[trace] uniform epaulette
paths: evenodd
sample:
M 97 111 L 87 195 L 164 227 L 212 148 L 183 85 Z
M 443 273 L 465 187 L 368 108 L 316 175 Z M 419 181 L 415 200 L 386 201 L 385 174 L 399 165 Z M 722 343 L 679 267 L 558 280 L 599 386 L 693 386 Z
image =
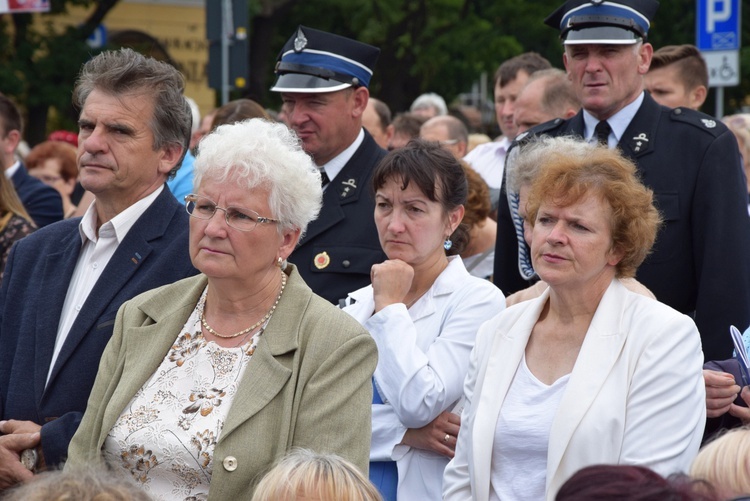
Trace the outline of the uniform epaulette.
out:
M 535 126 L 528 130 L 516 136 L 508 150 L 510 150 L 517 146 L 525 144 L 534 138 L 546 135 L 558 128 L 566 121 L 560 118 L 556 118 L 549 121 Z
M 690 124 L 716 137 L 723 133 L 726 129 L 725 125 L 719 120 L 714 117 L 705 114 L 694 110 L 682 107 L 678 107 L 670 111 L 669 116 L 672 121 Z

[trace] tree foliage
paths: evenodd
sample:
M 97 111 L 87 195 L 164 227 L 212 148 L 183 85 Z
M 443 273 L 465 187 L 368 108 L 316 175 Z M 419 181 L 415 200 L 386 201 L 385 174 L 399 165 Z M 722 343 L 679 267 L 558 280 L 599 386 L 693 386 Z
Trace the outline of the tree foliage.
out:
M 395 110 L 404 110 L 419 93 L 430 91 L 443 95 L 449 102 L 462 92 L 467 92 L 483 72 L 491 77 L 499 64 L 506 59 L 526 51 L 536 51 L 550 60 L 553 65 L 562 68 L 562 50 L 557 31 L 544 25 L 543 19 L 562 4 L 562 0 L 409 0 L 319 0 L 302 2 L 295 0 L 278 1 L 286 11 L 274 20 L 273 39 L 270 43 L 272 55 L 267 58 L 263 67 L 251 65 L 252 71 L 263 74 L 256 82 L 253 98 L 274 102 L 265 92 L 270 85 L 275 54 L 299 24 L 337 33 L 380 47 L 382 52 L 373 79 L 371 93 L 384 100 Z M 650 41 L 655 48 L 671 44 L 695 43 L 696 0 L 662 0 L 650 32 Z M 741 51 L 742 86 L 727 89 L 727 112 L 739 105 L 750 91 L 750 46 Z M 750 41 L 750 23 L 743 23 L 743 40 Z M 750 15 L 750 0 L 742 0 L 743 17 Z M 705 109 L 710 112 L 709 102 Z
M 41 27 L 32 25 L 32 14 L 7 14 L 0 17 L 0 90 L 26 108 L 27 121 L 25 135 L 28 142 L 33 145 L 46 138 L 47 118 L 51 107 L 63 123 L 70 114 L 71 102 L 71 90 L 80 67 L 91 56 L 92 51 L 85 42 L 118 0 L 103 0 L 96 2 L 89 0 L 52 0 L 50 13 L 41 15 Z M 74 5 L 87 7 L 96 3 L 96 7 L 86 21 L 78 27 L 71 27 L 61 32 L 54 30 L 52 22 L 55 16 L 65 12 L 68 7 Z

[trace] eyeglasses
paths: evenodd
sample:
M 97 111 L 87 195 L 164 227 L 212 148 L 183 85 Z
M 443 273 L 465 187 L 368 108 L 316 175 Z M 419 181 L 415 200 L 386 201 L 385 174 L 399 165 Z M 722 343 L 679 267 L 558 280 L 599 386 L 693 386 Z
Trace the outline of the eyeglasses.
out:
M 212 218 L 218 209 L 224 212 L 227 225 L 238 230 L 248 232 L 254 230 L 258 223 L 267 224 L 279 223 L 279 220 L 260 216 L 257 212 L 247 208 L 230 206 L 226 208 L 219 207 L 215 202 L 208 198 L 194 194 L 185 196 L 185 205 L 187 213 L 192 217 L 204 220 L 208 220 Z

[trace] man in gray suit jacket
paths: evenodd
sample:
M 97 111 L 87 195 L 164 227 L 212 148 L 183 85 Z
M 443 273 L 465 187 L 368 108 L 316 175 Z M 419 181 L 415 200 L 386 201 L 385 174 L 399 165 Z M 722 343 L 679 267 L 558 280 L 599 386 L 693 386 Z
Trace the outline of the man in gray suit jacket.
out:
M 68 444 L 79 424 L 95 378 L 101 354 L 111 335 L 117 310 L 123 302 L 142 292 L 196 273 L 188 254 L 188 216 L 165 186 L 166 179 L 176 171 L 185 153 L 190 135 L 191 113 L 182 93 L 185 81 L 175 68 L 127 49 L 99 54 L 83 66 L 73 97 L 80 110 L 78 160 L 81 184 L 97 197 L 82 219 L 67 220 L 44 228 L 16 245 L 9 256 L 0 297 L 0 490 L 32 476 L 20 461 L 22 452 L 36 458 L 36 467 L 55 466 L 65 459 Z

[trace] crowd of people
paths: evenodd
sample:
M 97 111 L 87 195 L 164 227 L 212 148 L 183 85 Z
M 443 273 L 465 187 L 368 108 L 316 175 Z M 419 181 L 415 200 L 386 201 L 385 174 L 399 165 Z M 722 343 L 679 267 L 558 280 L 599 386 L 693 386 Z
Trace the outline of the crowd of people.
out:
M 21 158 L 22 117 L 15 102 L 0 94 L 2 145 L 0 187 L 0 499 L 223 499 L 352 501 L 459 500 L 728 500 L 750 495 L 750 382 L 742 361 L 733 356 L 730 325 L 746 331 L 743 340 L 750 351 L 750 184 L 747 174 L 750 122 L 744 114 L 716 119 L 699 111 L 709 89 L 705 63 L 693 46 L 652 47 L 647 40 L 656 0 L 568 0 L 544 21 L 561 34 L 564 71 L 533 52 L 500 63 L 493 82 L 499 138 L 479 138 L 467 114 L 430 92 L 396 115 L 369 91 L 379 48 L 300 25 L 278 54 L 274 87 L 284 104 L 277 114 L 248 99 L 235 100 L 201 117 L 177 69 L 127 48 L 99 53 L 82 66 L 72 97 L 80 112 L 78 136 L 56 132 Z

